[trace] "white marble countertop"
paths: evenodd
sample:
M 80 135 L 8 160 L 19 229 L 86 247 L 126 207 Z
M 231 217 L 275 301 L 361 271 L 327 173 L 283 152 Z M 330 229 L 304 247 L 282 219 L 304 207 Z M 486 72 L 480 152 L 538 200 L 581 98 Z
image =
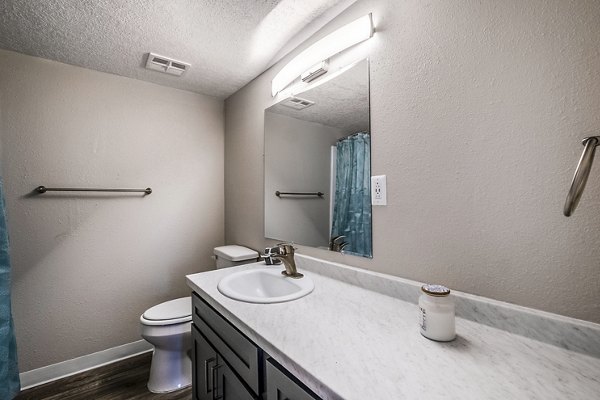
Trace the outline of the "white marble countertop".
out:
M 421 399 L 443 398 L 448 399 L 600 399 L 600 359 L 457 317 L 457 339 L 449 343 L 433 342 L 421 336 L 418 327 L 418 309 L 415 304 L 322 275 L 313 271 L 300 270 L 315 281 L 314 293 L 295 301 L 277 304 L 253 304 L 236 301 L 223 296 L 217 289 L 218 281 L 226 275 L 240 270 L 265 267 L 263 262 L 187 276 L 189 286 L 227 318 L 259 346 L 324 399 L 370 400 Z

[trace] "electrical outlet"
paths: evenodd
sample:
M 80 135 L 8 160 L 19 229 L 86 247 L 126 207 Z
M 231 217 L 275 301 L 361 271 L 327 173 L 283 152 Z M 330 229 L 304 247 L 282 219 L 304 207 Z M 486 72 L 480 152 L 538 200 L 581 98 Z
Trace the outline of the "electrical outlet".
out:
M 387 205 L 386 184 L 386 175 L 381 175 L 377 176 L 371 176 L 371 197 L 372 205 Z

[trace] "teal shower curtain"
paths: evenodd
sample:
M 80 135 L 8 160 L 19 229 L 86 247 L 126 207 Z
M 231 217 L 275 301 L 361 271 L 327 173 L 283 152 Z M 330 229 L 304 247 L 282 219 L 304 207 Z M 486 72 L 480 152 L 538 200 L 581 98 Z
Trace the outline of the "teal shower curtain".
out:
M 0 399 L 12 399 L 20 392 L 20 385 L 17 361 L 17 353 L 11 309 L 10 286 L 10 270 L 9 247 L 4 198 L 2 181 L 0 178 Z
M 344 241 L 348 243 L 344 248 L 342 252 L 369 257 L 372 257 L 372 230 L 370 184 L 370 137 L 368 133 L 360 132 L 337 142 L 336 175 L 336 187 L 331 238 L 341 235 L 345 236 Z

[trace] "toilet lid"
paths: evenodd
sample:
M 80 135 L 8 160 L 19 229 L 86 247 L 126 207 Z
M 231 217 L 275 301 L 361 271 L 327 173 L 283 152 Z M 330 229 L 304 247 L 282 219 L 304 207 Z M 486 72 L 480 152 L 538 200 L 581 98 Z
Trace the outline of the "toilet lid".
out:
M 150 308 L 142 316 L 144 319 L 152 321 L 162 321 L 180 319 L 191 320 L 191 297 L 184 297 L 178 299 L 167 301 Z
M 243 246 L 235 245 L 227 245 L 214 248 L 214 253 L 218 258 L 222 258 L 227 260 L 236 262 L 239 261 L 256 260 L 259 256 L 256 251 Z

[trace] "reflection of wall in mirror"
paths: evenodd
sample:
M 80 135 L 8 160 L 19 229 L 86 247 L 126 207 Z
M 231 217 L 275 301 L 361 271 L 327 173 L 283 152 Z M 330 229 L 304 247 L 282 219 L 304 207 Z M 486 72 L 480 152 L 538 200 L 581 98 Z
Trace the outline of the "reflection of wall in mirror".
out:
M 265 119 L 265 235 L 270 238 L 295 242 L 300 244 L 318 247 L 328 247 L 330 227 L 330 179 L 331 147 L 340 138 L 349 134 L 337 128 L 266 111 Z M 326 193 L 322 198 L 315 197 L 301 198 L 277 198 L 274 193 L 278 190 L 283 191 L 314 192 L 319 191 Z

